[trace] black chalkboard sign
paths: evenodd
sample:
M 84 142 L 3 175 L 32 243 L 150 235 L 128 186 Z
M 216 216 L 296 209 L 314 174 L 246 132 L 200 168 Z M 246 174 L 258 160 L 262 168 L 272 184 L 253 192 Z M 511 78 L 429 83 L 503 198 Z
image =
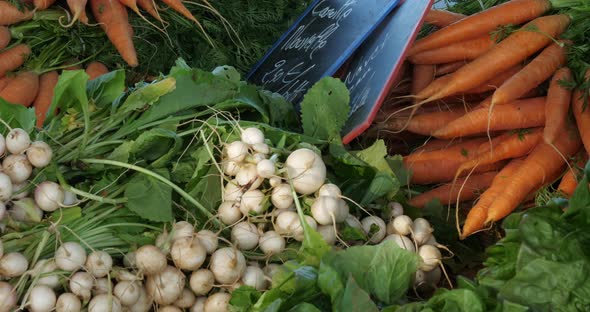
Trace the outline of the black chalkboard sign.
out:
M 397 78 L 407 50 L 414 40 L 422 24 L 422 20 L 432 4 L 433 0 L 404 0 L 371 35 L 352 57 L 342 76 L 344 81 L 351 93 L 350 112 L 349 118 L 343 130 L 343 140 L 346 145 L 370 126 L 388 92 Z
M 266 89 L 280 94 L 295 105 L 299 104 L 303 96 L 309 88 L 323 77 L 332 76 L 338 69 L 396 6 L 399 0 L 316 0 L 302 15 L 296 23 L 286 32 L 246 77 L 250 82 L 262 86 Z

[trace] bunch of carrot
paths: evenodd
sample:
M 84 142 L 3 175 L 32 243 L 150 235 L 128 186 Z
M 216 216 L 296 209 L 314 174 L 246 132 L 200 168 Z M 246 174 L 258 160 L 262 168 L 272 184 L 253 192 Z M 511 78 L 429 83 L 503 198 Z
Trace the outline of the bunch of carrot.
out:
M 413 66 L 411 96 L 414 103 L 402 109 L 405 113 L 379 122 L 377 128 L 398 132 L 404 131 L 430 136 L 429 142 L 404 157 L 404 163 L 412 174 L 409 183 L 440 186 L 410 199 L 410 204 L 420 208 L 437 197 L 444 204 L 475 201 L 464 222 L 460 235 L 464 238 L 506 217 L 541 188 L 562 178 L 558 188 L 566 196 L 570 196 L 576 186 L 577 170 L 587 160 L 590 149 L 590 111 L 584 107 L 586 93 L 573 88 L 572 72 L 568 67 L 568 49 L 574 42 L 564 39 L 564 34 L 575 21 L 567 14 L 546 15 L 554 6 L 550 0 L 512 0 L 469 16 L 438 10 L 431 10 L 425 20 L 439 29 L 415 42 L 408 52 L 408 60 Z M 518 28 L 503 38 L 497 36 L 499 28 L 514 27 Z M 482 99 L 462 104 L 460 99 L 476 94 Z M 548 81 L 548 89 L 546 93 L 538 87 Z M 434 106 L 438 109 L 432 112 L 423 108 Z
M 126 7 L 131 9 L 135 13 L 152 25 L 156 26 L 147 20 L 141 12 L 140 8 L 162 23 L 163 21 L 158 12 L 158 8 L 154 0 L 66 0 L 72 16 L 69 22 L 65 27 L 70 26 L 78 20 L 87 25 L 91 25 L 86 14 L 87 4 L 89 4 L 92 13 L 96 21 L 104 31 L 121 56 L 129 66 L 134 67 L 139 65 L 137 54 L 133 41 L 134 32 L 129 22 L 129 17 Z M 48 8 L 54 4 L 56 0 L 33 0 L 26 4 L 27 6 L 22 12 L 6 0 L 0 0 L 0 26 L 8 26 L 34 18 L 34 12 L 44 10 Z M 196 24 L 206 37 L 207 36 L 204 29 L 201 24 L 186 7 L 181 0 L 162 0 L 162 2 L 183 16 Z

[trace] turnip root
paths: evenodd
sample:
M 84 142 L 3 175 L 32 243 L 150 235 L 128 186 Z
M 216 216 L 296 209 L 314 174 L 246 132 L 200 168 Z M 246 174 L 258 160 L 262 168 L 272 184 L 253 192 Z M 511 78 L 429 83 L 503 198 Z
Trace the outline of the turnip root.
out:
M 242 276 L 246 267 L 246 260 L 242 253 L 237 249 L 229 247 L 225 247 L 214 252 L 210 260 L 210 270 L 214 275 L 216 281 L 222 284 L 229 285 L 239 280 Z
M 270 149 L 268 145 L 264 143 L 257 143 L 253 145 L 252 144 L 252 149 L 257 153 L 266 155 L 270 154 Z
M 321 235 L 325 242 L 329 245 L 334 245 L 336 242 L 337 238 L 337 234 L 335 231 L 334 225 L 319 225 L 317 229 L 318 233 Z
M 252 266 L 248 266 L 245 271 L 242 277 L 242 281 L 245 285 L 253 287 L 261 292 L 267 288 L 268 284 L 265 278 L 264 272 L 258 267 Z
M 294 229 L 293 233 L 293 238 L 298 241 L 300 242 L 304 240 L 305 236 L 304 235 L 304 228 L 302 227 L 300 222 L 296 224 L 298 225 Z M 304 219 L 311 229 L 316 230 L 318 229 L 318 225 L 314 218 L 310 216 L 306 215 L 305 214 Z
M 94 283 L 92 289 L 92 296 L 95 296 L 103 294 L 111 294 L 113 287 L 114 289 L 113 284 L 110 279 L 106 278 L 95 278 Z
M 205 247 L 207 254 L 212 254 L 218 247 L 218 236 L 214 233 L 212 231 L 206 230 L 200 230 L 196 235 L 196 236 L 204 247 Z
M 187 270 L 192 271 L 199 269 L 204 262 L 207 256 L 207 252 L 205 248 L 197 238 L 184 238 L 175 241 L 172 246 L 170 253 L 175 266 L 183 270 Z
M 243 216 L 240 210 L 240 206 L 237 202 L 233 201 L 225 201 L 220 204 L 218 210 L 218 214 L 219 218 L 224 224 L 229 225 L 233 224 L 240 220 Z
M 305 148 L 301 148 L 291 153 L 284 164 L 287 169 L 287 178 L 291 179 L 295 190 L 298 194 L 308 195 L 317 191 L 324 183 L 326 176 L 326 167 L 320 155 L 309 149 Z
M 311 213 L 314 219 L 321 225 L 328 225 L 344 221 L 349 214 L 349 210 L 348 206 L 345 201 L 339 198 L 328 196 L 319 196 L 314 202 L 311 207 Z
M 4 255 L 0 260 L 0 276 L 8 277 L 11 278 L 15 277 L 19 277 L 24 274 L 27 270 L 29 265 L 28 260 L 20 253 L 16 252 L 12 252 Z
M 10 178 L 7 174 L 0 172 L 0 200 L 1 202 L 5 202 L 9 200 L 12 196 L 13 192 L 13 184 Z
M 58 298 L 56 304 L 56 312 L 80 312 L 82 307 L 81 301 L 80 300 L 75 294 L 71 293 L 62 293 Z
M 52 289 L 47 286 L 43 285 L 37 285 L 32 288 L 30 294 L 29 308 L 30 312 L 50 312 L 55 308 L 57 299 L 55 293 Z
M 173 229 L 171 233 L 172 237 L 171 236 L 171 241 L 174 242 L 177 240 L 183 239 L 192 238 L 194 234 L 194 226 L 189 223 L 185 221 L 178 221 L 180 222 L 176 222 L 173 226 Z
M 265 138 L 263 133 L 260 129 L 252 127 L 251 127 L 244 129 L 241 134 L 241 141 L 245 143 L 245 144 L 252 145 L 256 144 L 263 143 Z
M 393 227 L 398 234 L 405 235 L 409 235 L 411 232 L 412 227 L 413 223 L 411 218 L 406 215 L 402 215 L 395 217 L 393 221 Z
M 282 235 L 293 236 L 296 228 L 301 227 L 299 217 L 297 213 L 293 211 L 289 211 L 285 210 L 280 212 L 276 218 L 274 225 L 276 232 Z
M 5 157 L 2 163 L 2 167 L 4 171 L 10 178 L 13 183 L 20 183 L 24 182 L 31 176 L 32 172 L 32 167 L 25 155 L 17 154 L 19 155 L 9 155 Z
M 204 311 L 209 312 L 225 312 L 229 311 L 229 302 L 231 299 L 231 295 L 227 293 L 219 292 L 209 296 L 206 301 L 204 305 Z
M 90 273 L 84 272 L 77 272 L 70 278 L 69 285 L 70 291 L 77 296 L 81 298 L 85 301 L 87 301 L 91 298 L 93 285 L 94 285 L 94 279 Z
M 239 163 L 232 161 L 225 161 L 224 163 L 223 161 L 222 167 L 224 174 L 228 176 L 233 177 L 236 175 L 240 168 L 240 167 Z
M 261 249 L 265 255 L 269 255 L 280 254 L 285 249 L 286 243 L 285 239 L 276 232 L 274 231 L 267 231 L 261 235 L 258 243 Z
M 15 307 L 17 302 L 17 294 L 12 285 L 6 282 L 0 281 L 0 312 L 9 312 L 13 311 L 13 307 Z
M 43 211 L 36 205 L 34 200 L 30 198 L 25 198 L 20 200 L 12 201 L 13 206 L 8 212 L 11 217 L 16 220 L 22 222 L 31 222 L 36 223 L 40 222 L 43 216 Z
M 369 242 L 375 244 L 381 242 L 386 235 L 386 225 L 384 221 L 380 218 L 375 216 L 371 216 L 364 218 L 361 222 L 364 232 L 369 236 Z M 377 231 L 371 233 L 372 228 L 377 227 Z
M 54 260 L 43 259 L 43 260 L 38 261 L 35 265 L 33 269 L 33 275 L 40 276 L 36 284 L 39 285 L 44 285 L 49 287 L 55 289 L 59 286 L 59 275 L 55 274 L 57 267 Z
M 264 207 L 264 201 L 265 195 L 259 190 L 256 189 L 247 191 L 243 194 L 241 202 L 239 206 L 240 211 L 244 215 L 250 215 L 251 212 L 255 214 L 262 214 Z
M 146 282 L 146 289 L 149 296 L 153 298 L 156 303 L 163 305 L 171 304 L 181 296 L 185 283 L 185 275 L 178 269 L 168 265 L 163 271 L 158 274 L 148 276 Z
M 206 301 L 208 297 L 197 297 L 194 304 L 193 305 L 190 310 L 190 312 L 204 312 L 205 304 Z
M 158 310 L 158 312 L 181 312 L 183 311 L 179 308 L 175 306 L 169 305 L 161 307 Z
M 340 189 L 337 185 L 329 183 L 322 185 L 318 191 L 318 197 L 321 196 L 337 197 L 338 198 L 342 196 L 341 190 Z
M 285 209 L 290 208 L 294 201 L 290 186 L 287 184 L 280 184 L 272 188 L 271 201 L 274 207 L 281 209 Z
M 0 258 L 2 258 L 4 254 L 4 249 L 3 244 L 1 238 L 0 241 Z
M 440 267 L 436 266 L 433 270 L 427 272 L 420 270 L 419 270 L 415 273 L 414 284 L 415 286 L 419 286 L 423 284 L 425 284 L 431 286 L 436 286 L 440 280 L 441 276 L 441 271 Z
M 230 202 L 241 201 L 241 198 L 244 192 L 241 187 L 236 180 L 230 180 L 226 185 L 224 189 L 223 196 L 223 200 L 226 201 Z
M 31 142 L 29 134 L 24 130 L 20 128 L 13 128 L 8 134 L 5 139 L 6 149 L 12 154 L 21 154 L 30 146 Z
M 102 295 L 95 296 L 90 302 L 88 306 L 88 312 L 107 312 L 105 311 L 114 312 L 122 312 L 122 308 L 120 303 L 118 299 L 112 295 L 104 294 L 100 294 Z
M 194 271 L 191 275 L 189 283 L 192 291 L 197 295 L 206 295 L 213 287 L 215 281 L 215 277 L 211 271 L 207 269 L 201 269 L 197 271 Z
M 26 198 L 29 194 L 29 192 L 27 191 L 22 191 L 28 184 L 26 181 L 22 183 L 12 183 L 12 194 L 11 198 L 14 199 L 21 199 Z
M 32 166 L 39 168 L 46 167 L 51 162 L 52 156 L 52 150 L 50 146 L 46 143 L 42 141 L 36 141 L 31 143 L 31 145 L 27 148 L 26 153 L 28 159 Z
M 282 181 L 280 177 L 276 176 L 272 176 L 274 177 L 269 178 L 269 183 L 272 188 L 274 188 L 281 184 Z
M 113 289 L 113 293 L 120 301 L 123 306 L 130 306 L 134 304 L 139 300 L 141 287 L 137 282 L 126 281 L 122 281 L 117 283 Z
M 137 268 L 146 274 L 151 275 L 157 274 L 161 272 L 165 269 L 167 265 L 167 261 L 166 257 L 158 247 L 151 245 L 145 245 L 136 250 L 135 255 Z
M 139 291 L 140 295 L 138 301 L 133 305 L 129 307 L 128 306 L 129 312 L 146 312 L 150 311 L 151 308 L 153 303 L 153 299 L 148 296 L 147 292 L 144 287 L 140 287 Z
M 353 215 L 351 215 L 349 214 L 344 221 L 346 225 L 352 228 L 354 228 L 362 231 L 363 229 L 363 227 L 361 223 L 358 218 L 357 218 Z
M 391 219 L 392 219 L 404 214 L 404 210 L 402 205 L 400 203 L 396 202 L 391 202 L 387 204 L 388 212 L 388 218 Z
M 262 184 L 263 180 L 259 175 L 258 177 L 257 166 L 254 164 L 247 163 L 242 165 L 236 175 L 235 179 L 239 186 L 245 187 L 247 186 L 249 190 L 256 189 Z
M 430 245 L 422 245 L 418 250 L 418 255 L 422 258 L 422 262 L 420 266 L 420 269 L 427 272 L 432 270 L 437 267 L 440 263 L 442 258 L 440 251 L 437 247 Z
M 259 235 L 258 230 L 254 224 L 245 221 L 237 224 L 232 228 L 231 235 L 231 241 L 238 249 L 243 250 L 251 250 L 255 248 L 258 244 L 259 239 Z
M 123 260 L 124 266 L 127 268 L 136 268 L 136 253 L 132 251 L 131 251 L 124 255 Z
M 258 162 L 256 167 L 257 169 L 258 176 L 262 177 L 263 178 L 269 178 L 275 175 L 275 163 L 271 160 L 267 159 L 263 159 Z
M 113 263 L 112 257 L 107 253 L 103 251 L 95 251 L 88 255 L 86 262 L 86 268 L 87 272 L 93 275 L 94 277 L 99 278 L 105 277 L 111 271 Z
M 418 245 L 422 245 L 428 241 L 432 235 L 433 230 L 429 223 L 426 219 L 421 218 L 417 218 L 413 221 L 412 230 L 412 235 L 413 239 Z
M 74 205 L 78 203 L 78 200 L 75 194 L 69 191 L 65 190 L 64 191 L 64 196 L 63 205 L 66 206 L 70 206 Z
M 1 221 L 5 218 L 7 214 L 7 210 L 5 204 L 2 202 L 0 202 L 0 221 Z M 1 253 L 0 256 L 1 258 Z
M 0 156 L 3 156 L 6 152 L 6 141 L 4 135 L 0 133 Z
M 226 146 L 224 151 L 227 158 L 227 160 L 232 161 L 239 163 L 243 161 L 248 154 L 248 145 L 241 141 L 234 141 Z
M 174 304 L 176 307 L 183 308 L 190 308 L 194 303 L 196 299 L 195 294 L 189 289 L 185 288 L 182 293 L 180 297 Z
M 415 246 L 411 240 L 407 237 L 399 234 L 392 234 L 387 236 L 384 240 L 384 241 L 389 240 L 393 240 L 400 248 L 405 249 L 409 251 L 414 252 L 416 251 Z

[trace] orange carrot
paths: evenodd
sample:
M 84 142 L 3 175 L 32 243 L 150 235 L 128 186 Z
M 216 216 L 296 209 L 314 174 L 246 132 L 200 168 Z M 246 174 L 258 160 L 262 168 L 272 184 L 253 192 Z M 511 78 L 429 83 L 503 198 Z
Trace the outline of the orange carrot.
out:
M 554 43 L 546 48 L 519 72 L 508 80 L 494 92 L 492 103 L 496 105 L 504 104 L 519 98 L 528 91 L 538 86 L 544 81 L 551 77 L 556 70 L 566 62 L 566 48 L 559 45 L 565 45 L 566 41 L 560 41 L 560 44 Z
M 432 65 L 413 65 L 412 89 L 411 90 L 412 94 L 417 94 L 429 85 L 434 79 L 436 67 Z
M 0 79 L 0 91 L 2 91 L 8 84 L 13 78 L 14 80 L 14 76 L 10 75 L 12 76 L 5 76 L 1 78 Z
M 0 53 L 0 77 L 4 76 L 7 72 L 12 71 L 20 67 L 24 62 L 31 52 L 31 50 L 29 46 L 25 44 L 20 44 Z
M 399 118 L 395 119 L 393 118 L 381 124 L 378 124 L 378 128 L 382 130 L 397 131 L 402 130 L 407 123 L 405 130 L 413 133 L 430 136 L 434 131 L 443 127 L 450 122 L 466 114 L 466 110 L 450 110 L 448 111 L 443 111 L 420 114 L 415 116 L 408 122 L 406 118 L 400 119 Z
M 546 119 L 544 133 L 544 141 L 549 144 L 553 144 L 561 129 L 563 129 L 565 125 L 571 101 L 571 91 L 563 87 L 559 83 L 560 80 L 571 80 L 571 71 L 566 67 L 565 67 L 558 70 L 552 78 L 547 95 L 547 100 L 545 108 L 546 110 Z
M 418 161 L 422 161 L 440 159 L 459 159 L 462 161 L 467 161 L 471 157 L 476 154 L 480 146 L 488 141 L 485 137 L 468 139 L 464 141 L 456 140 L 458 142 L 446 148 L 437 150 L 429 151 L 419 150 L 405 156 L 403 162 L 408 163 Z
M 161 22 L 163 21 L 157 10 L 155 6 L 154 0 L 137 0 L 137 5 L 141 8 L 147 12 L 157 20 Z
M 415 184 L 431 184 L 449 182 L 454 179 L 456 171 L 464 161 L 464 159 L 456 158 L 458 159 L 450 159 L 446 158 L 444 159 L 435 159 L 411 162 L 406 165 L 406 167 L 411 173 L 410 183 Z M 481 166 L 474 169 L 473 173 L 481 173 L 491 171 L 502 167 L 506 162 L 497 162 L 497 163 Z M 465 172 L 463 176 L 467 175 L 469 173 Z
M 528 194 L 548 181 L 548 178 L 558 173 L 565 163 L 564 157 L 567 158 L 572 156 L 581 146 L 581 141 L 577 131 L 571 131 L 572 129 L 563 128 L 555 143 L 554 147 L 542 142 L 532 151 L 512 177 L 502 192 L 502 196 L 498 196 L 490 206 L 488 212 L 486 223 L 498 221 L 512 212 L 522 201 Z
M 462 142 L 462 139 L 450 140 L 430 139 L 414 149 L 411 153 L 428 152 L 435 151 L 444 149 L 449 148 L 453 146 Z
M 425 99 L 439 92 L 444 88 L 444 86 L 450 82 L 452 78 L 452 74 L 448 74 L 440 77 L 431 82 L 427 87 L 422 90 L 417 94 L 414 95 L 418 99 Z
M 488 208 L 492 203 L 503 191 L 513 175 L 523 163 L 525 159 L 514 159 L 507 164 L 496 176 L 489 187 L 480 197 L 476 204 L 472 207 L 467 216 L 461 233 L 459 238 L 463 239 L 477 231 L 483 229 L 487 216 Z
M 590 154 L 590 105 L 586 105 L 584 98 L 585 94 L 579 90 L 575 90 L 572 100 L 572 106 L 574 115 L 578 129 L 579 129 L 585 150 Z M 586 80 L 590 79 L 590 69 L 585 72 L 585 78 Z
M 438 65 L 436 69 L 436 76 L 439 76 L 448 74 L 454 72 L 466 64 L 467 63 L 463 61 L 460 61 L 456 62 Z
M 6 101 L 13 104 L 19 104 L 28 107 L 32 104 L 36 97 L 39 89 L 39 76 L 31 71 L 25 71 L 17 74 L 6 86 L 0 93 L 0 97 Z
M 181 0 L 162 0 L 165 4 L 188 19 L 194 22 L 198 25 L 200 29 L 204 31 L 201 24 L 184 5 Z
M 7 27 L 3 26 L 0 26 L 0 50 L 1 50 L 7 47 L 11 40 L 11 35 L 10 31 Z
M 14 24 L 31 19 L 33 16 L 33 12 L 27 9 L 23 13 L 13 5 L 6 1 L 0 0 L 0 26 L 8 26 Z
M 488 9 L 467 17 L 424 38 L 416 41 L 415 45 L 408 51 L 409 55 L 413 55 L 420 52 L 445 46 L 452 43 L 475 38 L 493 31 L 502 25 L 518 25 L 529 21 L 542 15 L 551 8 L 551 3 L 547 0 L 513 0 L 500 5 L 495 6 Z
M 33 3 L 35 5 L 35 9 L 37 9 L 37 11 L 44 10 L 48 8 L 53 4 L 55 3 L 55 0 L 34 0 Z
M 452 24 L 466 17 L 465 15 L 444 10 L 431 9 L 426 15 L 424 21 L 426 23 L 442 28 Z
M 110 40 L 121 55 L 123 59 L 127 62 L 129 66 L 134 67 L 138 66 L 137 54 L 133 42 L 133 29 L 129 23 L 127 10 L 120 2 L 109 0 L 90 0 L 91 9 L 97 21 L 98 21 Z
M 440 90 L 435 94 L 429 97 L 428 101 L 437 99 L 463 92 L 478 86 L 514 66 L 520 63 L 550 43 L 552 39 L 557 37 L 564 32 L 570 22 L 570 18 L 566 15 L 561 14 L 540 17 L 530 22 L 524 26 L 518 31 L 514 32 L 483 55 L 464 66 L 452 74 L 452 79 Z
M 490 50 L 496 43 L 491 35 L 486 35 L 473 39 L 464 41 L 460 41 L 449 45 L 434 49 L 421 52 L 409 57 L 410 61 L 415 64 L 440 64 L 461 61 L 466 61 L 473 60 Z
M 498 106 L 490 113 L 489 108 L 482 108 L 476 109 L 453 121 L 444 127 L 437 130 L 432 134 L 435 137 L 445 139 L 476 134 L 485 133 L 488 129 L 489 124 L 489 130 L 510 130 L 543 126 L 545 122 L 545 97 L 538 97 L 536 98 L 519 100 L 509 104 Z
M 588 160 L 588 155 L 584 150 L 576 155 L 574 162 L 572 167 L 573 171 L 568 168 L 565 173 L 561 180 L 557 190 L 563 194 L 568 198 L 572 196 L 578 184 L 578 179 L 577 177 L 580 173 L 580 168 L 583 168 Z
M 42 128 L 52 101 L 55 87 L 57 84 L 59 77 L 58 73 L 55 71 L 51 71 L 44 74 L 42 74 L 39 80 L 39 91 L 33 105 L 35 109 L 36 119 L 36 125 L 38 128 Z
M 473 88 L 469 90 L 465 91 L 465 94 L 475 94 L 482 93 L 496 89 L 520 71 L 523 67 L 521 65 L 517 65 L 499 74 L 495 77 L 477 87 Z
M 89 76 L 89 80 L 93 80 L 100 76 L 105 74 L 109 72 L 108 68 L 103 64 L 97 61 L 94 61 L 89 64 L 86 69 L 86 72 Z
M 442 185 L 419 195 L 410 199 L 409 204 L 418 208 L 422 208 L 433 199 L 438 198 L 442 204 L 447 205 L 457 202 L 457 198 L 459 202 L 472 200 L 476 198 L 487 188 L 488 188 L 495 176 L 497 176 L 498 172 L 491 171 L 475 175 L 457 180 L 455 184 L 450 183 Z
M 88 24 L 88 18 L 86 14 L 86 8 L 87 0 L 67 0 L 67 3 L 70 9 L 72 16 L 72 18 L 69 24 L 63 26 L 66 27 L 70 27 L 76 23 L 79 19 L 83 24 Z

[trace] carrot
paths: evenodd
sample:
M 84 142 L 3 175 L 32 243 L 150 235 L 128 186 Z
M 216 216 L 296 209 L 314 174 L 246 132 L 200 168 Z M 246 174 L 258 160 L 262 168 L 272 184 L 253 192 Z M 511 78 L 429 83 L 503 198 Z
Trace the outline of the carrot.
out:
M 4 76 L 7 72 L 12 71 L 20 67 L 24 62 L 31 52 L 31 50 L 29 46 L 25 44 L 20 44 L 0 53 L 0 77 Z
M 412 89 L 411 90 L 412 94 L 416 94 L 421 91 L 429 85 L 434 79 L 436 67 L 432 65 L 413 65 Z
M 495 6 L 488 9 L 467 17 L 432 34 L 416 41 L 413 47 L 409 50 L 408 55 L 413 55 L 420 52 L 445 46 L 452 43 L 475 38 L 493 31 L 502 25 L 518 25 L 529 21 L 542 15 L 551 8 L 551 4 L 549 0 L 513 0 L 500 5 Z
M 154 0 L 137 0 L 137 5 L 144 10 L 149 14 L 155 18 L 157 20 L 161 22 L 163 21 L 157 10 L 155 6 Z
M 525 159 L 514 159 L 507 164 L 496 176 L 492 181 L 489 187 L 480 197 L 476 204 L 472 207 L 467 216 L 460 234 L 460 239 L 465 239 L 466 237 L 483 228 L 487 217 L 488 208 L 492 203 L 503 191 L 513 175 L 523 163 Z
M 0 97 L 6 101 L 13 104 L 19 104 L 28 107 L 32 104 L 36 97 L 39 89 L 39 77 L 37 74 L 30 71 L 26 71 L 18 74 L 12 79 L 0 93 Z
M 422 90 L 417 94 L 415 94 L 415 98 L 418 99 L 425 99 L 439 92 L 443 89 L 445 85 L 449 83 L 452 79 L 452 74 L 448 74 L 440 77 L 431 82 L 427 87 Z
M 14 24 L 31 19 L 33 16 L 33 12 L 27 9 L 22 12 L 13 5 L 8 2 L 9 1 L 0 0 L 0 26 L 8 26 Z
M 464 41 L 460 41 L 449 45 L 434 49 L 421 52 L 409 57 L 410 61 L 415 64 L 440 64 L 453 62 L 474 60 L 488 51 L 496 44 L 491 35 L 485 35 L 477 38 Z
M 0 26 L 0 50 L 1 50 L 7 47 L 11 40 L 11 35 L 10 31 L 7 27 L 3 26 Z
M 499 173 L 492 171 L 475 175 L 457 180 L 455 184 L 450 183 L 442 185 L 419 195 L 410 199 L 409 202 L 410 205 L 418 208 L 423 208 L 428 203 L 436 198 L 440 200 L 442 204 L 448 205 L 453 203 L 467 201 L 477 198 L 482 191 L 488 188 L 494 178 Z
M 96 79 L 96 78 L 109 72 L 108 68 L 103 64 L 97 61 L 96 61 L 89 63 L 86 69 L 86 73 L 89 75 L 89 79 L 92 80 Z
M 427 152 L 435 151 L 444 149 L 449 148 L 453 146 L 462 142 L 461 139 L 451 140 L 430 139 L 414 149 L 412 153 Z
M 568 198 L 572 196 L 574 192 L 577 187 L 578 183 L 577 175 L 580 174 L 579 168 L 583 168 L 588 160 L 588 155 L 584 150 L 576 155 L 575 160 L 573 163 L 573 170 L 567 169 L 558 186 L 557 190 L 563 194 Z
M 33 2 L 36 9 L 39 10 L 44 10 L 48 8 L 57 1 L 55 0 L 34 0 Z
M 545 122 L 545 97 L 538 97 L 536 98 L 519 100 L 509 104 L 499 106 L 494 109 L 491 114 L 488 108 L 482 108 L 476 109 L 453 121 L 444 127 L 437 130 L 431 134 L 435 137 L 445 139 L 470 135 L 484 133 L 488 130 L 509 130 L 543 126 Z
M 444 10 L 431 9 L 426 15 L 424 21 L 426 23 L 442 28 L 452 24 L 466 17 L 465 15 Z
M 459 159 L 462 161 L 467 161 L 472 156 L 476 154 L 480 146 L 488 141 L 484 136 L 479 138 L 474 138 L 463 141 L 455 140 L 458 142 L 444 149 L 429 151 L 419 150 L 405 156 L 403 161 L 407 163 L 418 161 L 441 159 Z
M 523 67 L 521 65 L 517 65 L 499 74 L 495 77 L 484 83 L 476 87 L 471 89 L 464 92 L 466 94 L 478 94 L 497 89 L 501 85 L 520 71 Z
M 87 0 L 67 0 L 67 3 L 69 7 L 72 14 L 72 18 L 69 24 L 65 25 L 61 25 L 67 28 L 72 26 L 79 20 L 84 24 L 88 24 L 88 17 L 87 17 L 85 9 L 86 9 Z
M 566 42 L 561 40 L 559 44 L 555 43 L 550 45 L 546 48 L 519 72 L 508 80 L 494 92 L 492 103 L 496 105 L 504 104 L 519 98 L 528 91 L 538 86 L 544 81 L 551 77 L 556 70 L 566 62 L 566 48 L 561 46 Z
M 0 91 L 4 89 L 13 78 L 14 80 L 14 76 L 10 75 L 11 76 L 5 76 L 1 78 L 0 79 Z
M 201 24 L 184 5 L 181 0 L 161 0 L 167 5 L 174 10 L 187 18 L 197 24 L 197 25 L 204 34 L 206 32 L 205 31 Z
M 54 93 L 54 89 L 57 84 L 59 77 L 58 73 L 55 71 L 51 71 L 41 75 L 39 81 L 39 91 L 33 105 L 35 109 L 36 120 L 36 124 L 37 128 L 42 128 L 46 117 L 47 112 L 50 108 Z
M 123 59 L 127 62 L 129 66 L 134 67 L 138 66 L 137 54 L 133 42 L 133 29 L 129 23 L 127 10 L 125 8 L 120 2 L 109 0 L 90 0 L 90 5 L 95 18 L 100 24 L 110 40 L 121 55 Z
M 438 159 L 424 160 L 408 163 L 406 168 L 411 172 L 410 183 L 415 184 L 421 184 L 421 185 L 438 183 L 449 182 L 454 179 L 456 171 L 465 160 L 459 158 L 455 159 L 449 159 L 445 158 L 443 159 Z M 505 163 L 503 162 L 498 162 L 496 163 L 477 167 L 472 173 L 481 173 L 495 170 L 502 167 Z M 465 174 L 460 176 L 467 175 L 467 171 Z
M 528 23 L 518 31 L 514 32 L 483 55 L 464 66 L 452 74 L 452 79 L 437 93 L 429 97 L 428 101 L 437 99 L 469 90 L 487 81 L 501 73 L 518 64 L 550 43 L 552 39 L 563 33 L 570 22 L 570 18 L 566 15 L 561 14 L 540 17 Z
M 438 65 L 436 69 L 436 76 L 439 76 L 447 74 L 454 72 L 466 64 L 466 62 L 464 61 L 460 61 L 456 62 Z
M 572 104 L 573 112 L 583 143 L 586 152 L 590 153 L 590 108 L 585 104 L 585 99 L 586 93 L 581 92 L 580 90 L 575 90 L 572 100 Z M 585 78 L 586 80 L 590 79 L 590 69 L 585 72 Z M 587 96 L 586 100 L 588 100 Z
M 548 181 L 548 178 L 558 173 L 565 163 L 564 159 L 572 156 L 581 147 L 581 141 L 578 134 L 570 129 L 563 128 L 554 146 L 541 142 L 528 156 L 512 177 L 502 192 L 502 196 L 498 196 L 490 206 L 488 210 L 488 215 L 485 223 L 498 221 L 511 213 L 528 194 Z
M 466 110 L 452 110 L 450 111 L 443 111 L 427 113 L 414 116 L 409 122 L 405 118 L 401 119 L 391 119 L 384 123 L 379 125 L 380 130 L 399 131 L 407 124 L 405 130 L 413 133 L 430 136 L 434 131 L 443 127 L 450 122 L 466 114 Z
M 544 133 L 544 141 L 548 144 L 553 144 L 561 129 L 564 128 L 571 101 L 571 91 L 563 87 L 559 83 L 560 80 L 571 80 L 571 71 L 566 67 L 565 67 L 558 70 L 553 77 L 551 81 L 547 96 L 546 107 L 545 105 L 546 113 L 545 112 L 546 119 Z

